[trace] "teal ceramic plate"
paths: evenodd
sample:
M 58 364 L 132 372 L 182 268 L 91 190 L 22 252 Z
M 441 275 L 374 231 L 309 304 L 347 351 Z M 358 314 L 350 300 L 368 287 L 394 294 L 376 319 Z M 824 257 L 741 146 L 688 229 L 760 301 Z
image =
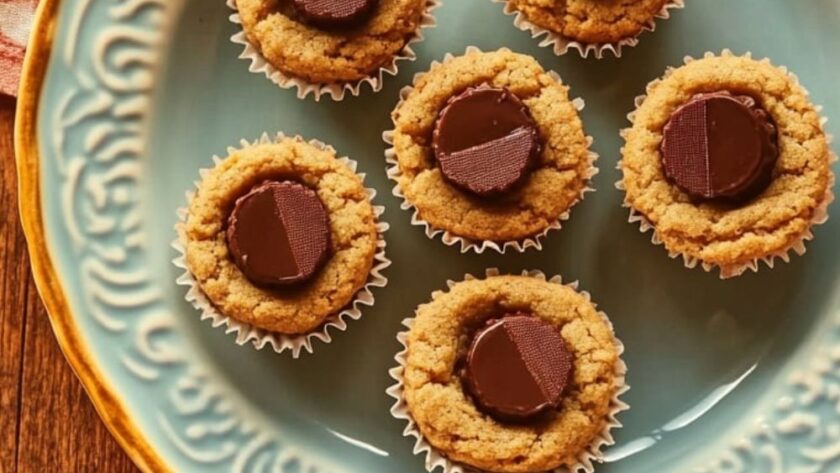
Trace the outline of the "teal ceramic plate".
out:
M 669 258 L 631 223 L 613 184 L 618 180 L 619 133 L 636 96 L 669 65 L 680 65 L 684 57 L 727 48 L 769 58 L 797 73 L 827 117 L 829 132 L 840 133 L 840 0 L 694 0 L 617 59 L 585 60 L 573 53 L 559 58 L 517 29 L 491 0 L 448 0 L 435 14 L 439 23 L 416 48 L 418 59 L 387 80 L 383 91 L 340 102 L 304 100 L 251 72 L 230 38 L 237 31 L 222 0 L 44 0 L 24 88 L 18 134 L 24 221 L 31 241 L 35 271 L 62 344 L 105 419 L 134 459 L 145 468 L 193 472 L 423 472 L 423 458 L 412 455 L 412 441 L 402 437 L 403 423 L 390 417 L 387 389 L 401 321 L 447 281 L 494 266 L 508 272 L 534 268 L 580 282 L 611 317 L 625 345 L 631 391 L 622 398 L 633 407 L 619 418 L 624 424 L 598 473 L 699 472 L 817 473 L 840 470 L 840 217 L 819 228 L 806 256 L 726 282 Z M 279 130 L 323 140 L 359 162 L 386 213 L 390 284 L 376 293 L 376 305 L 329 344 L 300 359 L 236 345 L 233 338 L 201 321 L 174 281 L 179 271 L 172 265 L 175 213 L 202 166 L 240 140 Z M 423 235 L 389 191 L 381 138 L 401 87 L 447 52 L 462 53 L 469 44 L 488 50 L 504 46 L 536 56 L 546 68 L 556 70 L 587 105 L 582 117 L 601 157 L 594 188 L 561 231 L 550 234 L 541 253 L 465 255 Z

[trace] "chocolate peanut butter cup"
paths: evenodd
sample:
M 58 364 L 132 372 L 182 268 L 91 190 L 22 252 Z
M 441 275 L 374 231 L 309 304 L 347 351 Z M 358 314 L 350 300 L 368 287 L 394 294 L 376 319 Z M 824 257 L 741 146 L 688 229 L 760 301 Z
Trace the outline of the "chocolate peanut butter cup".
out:
M 772 118 L 752 97 L 724 92 L 699 94 L 675 111 L 664 128 L 661 148 L 663 165 L 666 176 L 694 199 L 707 200 L 725 200 L 740 202 L 751 199 L 763 191 L 771 182 L 773 170 L 778 158 L 777 130 Z
M 329 218 L 323 204 L 313 190 L 294 182 L 265 182 L 238 199 L 228 220 L 227 237 L 228 247 L 238 268 L 254 283 L 269 286 L 286 286 L 308 281 L 323 264 L 328 256 L 329 238 Z
M 534 161 L 539 155 L 541 147 L 537 127 L 525 104 L 507 89 L 480 87 L 469 89 L 450 99 L 446 107 L 439 113 L 433 136 L 433 146 L 441 171 L 448 181 L 463 189 L 480 196 L 496 195 L 512 189 L 526 179 Z
M 367 19 L 379 0 L 293 0 L 293 4 L 298 12 L 310 23 L 322 28 L 329 28 L 353 26 Z
M 467 357 L 463 377 L 466 385 L 473 398 L 482 409 L 503 421 L 529 421 L 551 409 L 555 409 L 559 406 L 572 369 L 573 359 L 558 329 L 551 324 L 529 314 L 513 313 L 490 321 L 473 337 Z

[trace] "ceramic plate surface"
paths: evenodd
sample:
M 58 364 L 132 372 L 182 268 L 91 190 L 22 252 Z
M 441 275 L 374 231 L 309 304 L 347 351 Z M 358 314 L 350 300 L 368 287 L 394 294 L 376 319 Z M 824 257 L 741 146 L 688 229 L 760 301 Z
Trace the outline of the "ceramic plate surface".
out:
M 30 59 L 30 74 L 38 74 L 37 61 L 49 61 L 46 73 L 26 80 L 39 87 L 24 94 L 19 136 L 31 125 L 38 138 L 31 149 L 18 135 L 24 194 L 40 195 L 41 202 L 24 200 L 23 210 L 40 283 L 64 347 L 106 421 L 135 459 L 146 467 L 188 472 L 424 472 L 422 458 L 412 455 L 412 441 L 401 436 L 404 424 L 388 415 L 392 401 L 386 394 L 401 321 L 447 281 L 494 266 L 513 273 L 532 268 L 579 282 L 610 317 L 625 345 L 631 391 L 622 398 L 632 406 L 599 473 L 740 472 L 805 473 L 840 472 L 840 215 L 818 228 L 806 256 L 726 282 L 702 271 L 686 269 L 629 222 L 618 190 L 619 130 L 628 126 L 626 115 L 645 85 L 684 58 L 727 48 L 787 65 L 825 108 L 829 133 L 840 134 L 840 0 L 693 0 L 617 59 L 585 60 L 574 54 L 558 57 L 515 27 L 499 5 L 487 0 L 448 0 L 435 14 L 439 22 L 415 48 L 419 60 L 402 66 L 380 92 L 338 102 L 301 100 L 249 70 L 231 38 L 237 31 L 222 0 L 45 0 L 41 20 L 41 56 Z M 234 344 L 234 338 L 200 320 L 175 282 L 179 271 L 171 264 L 176 214 L 199 171 L 230 145 L 279 130 L 325 141 L 357 161 L 386 211 L 390 284 L 375 292 L 376 306 L 301 360 Z M 594 192 L 575 208 L 564 228 L 544 240 L 544 252 L 468 255 L 426 237 L 390 193 L 381 139 L 401 87 L 447 52 L 462 53 L 469 44 L 488 50 L 504 47 L 534 55 L 548 69 L 556 70 L 586 104 L 582 118 L 600 156 Z

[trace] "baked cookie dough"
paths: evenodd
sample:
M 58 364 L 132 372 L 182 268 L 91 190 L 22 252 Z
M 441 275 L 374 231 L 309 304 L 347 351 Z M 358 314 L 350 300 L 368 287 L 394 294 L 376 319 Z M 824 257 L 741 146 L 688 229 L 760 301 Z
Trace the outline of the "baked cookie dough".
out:
M 352 82 L 371 76 L 380 68 L 388 65 L 418 33 L 427 0 L 379 0 L 363 22 L 342 28 L 324 28 L 304 19 L 291 0 L 235 0 L 247 38 L 274 67 L 287 74 L 317 84 Z
M 404 396 L 410 414 L 426 441 L 450 460 L 492 472 L 535 472 L 575 465 L 608 428 L 611 415 L 615 413 L 611 403 L 624 384 L 616 368 L 621 365 L 619 344 L 608 321 L 584 295 L 567 286 L 528 276 L 491 276 L 483 280 L 469 280 L 455 284 L 448 292 L 434 293 L 432 301 L 419 307 L 407 338 L 404 378 Z M 471 367 L 472 345 L 477 333 L 490 322 L 507 314 L 526 314 L 558 330 L 573 364 L 558 407 L 550 409 L 531 421 L 505 421 L 479 407 L 464 374 L 465 365 Z M 530 368 L 534 353 L 526 361 Z
M 810 237 L 810 227 L 825 218 L 825 208 L 831 197 L 830 184 L 833 180 L 830 164 L 831 153 L 819 113 L 795 78 L 768 61 L 736 56 L 726 52 L 720 56 L 709 55 L 672 71 L 648 87 L 647 96 L 635 113 L 632 128 L 626 131 L 621 166 L 623 174 L 622 184 L 626 191 L 625 203 L 652 225 L 656 234 L 670 253 L 721 268 L 724 277 L 739 274 L 757 260 L 781 255 Z M 699 98 L 718 97 L 723 93 L 746 100 L 768 117 L 772 127 L 777 157 L 769 179 L 756 195 L 740 201 L 699 200 L 666 174 L 667 169 L 663 165 L 663 135 L 677 111 Z
M 392 137 L 396 168 L 392 174 L 405 198 L 415 208 L 420 219 L 429 223 L 433 228 L 445 230 L 456 236 L 472 240 L 487 240 L 497 242 L 517 241 L 538 235 L 555 223 L 579 201 L 593 173 L 593 159 L 578 111 L 568 96 L 568 87 L 543 69 L 534 58 L 506 50 L 483 52 L 472 50 L 466 54 L 435 65 L 417 80 L 410 91 L 392 113 L 394 128 Z M 525 178 L 514 188 L 492 198 L 480 196 L 452 183 L 442 172 L 434 148 L 434 136 L 441 112 L 454 99 L 458 99 L 471 89 L 489 88 L 512 95 L 526 107 L 540 138 L 539 151 Z
M 639 35 L 654 19 L 671 0 L 507 0 L 511 8 L 524 14 L 528 21 L 561 37 L 589 44 L 615 43 Z
M 359 176 L 337 159 L 333 150 L 320 148 L 298 139 L 286 138 L 277 143 L 259 144 L 236 151 L 202 177 L 196 194 L 189 205 L 186 221 L 182 229 L 186 255 L 186 263 L 201 290 L 220 312 L 239 321 L 271 331 L 286 334 L 302 334 L 314 330 L 326 319 L 344 308 L 365 284 L 374 261 L 378 238 L 375 214 L 367 192 Z M 254 283 L 240 268 L 229 247 L 228 230 L 229 217 L 239 199 L 260 188 L 267 181 L 293 182 L 314 192 L 326 212 L 329 232 L 327 256 L 315 273 L 308 276 L 305 282 L 292 285 L 270 286 Z

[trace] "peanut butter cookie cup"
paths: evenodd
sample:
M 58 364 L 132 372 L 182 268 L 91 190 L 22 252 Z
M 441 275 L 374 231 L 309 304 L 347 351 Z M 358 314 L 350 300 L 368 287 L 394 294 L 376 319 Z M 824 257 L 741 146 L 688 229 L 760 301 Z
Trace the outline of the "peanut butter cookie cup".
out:
M 525 272 L 520 275 L 502 275 L 491 269 L 484 280 L 467 276 L 463 282 L 449 283 L 449 290 L 434 292 L 431 301 L 418 307 L 414 318 L 403 322 L 410 329 L 397 337 L 405 349 L 396 356 L 398 366 L 389 373 L 398 382 L 387 391 L 397 401 L 391 411 L 394 416 L 408 422 L 404 435 L 416 437 L 415 454 L 425 453 L 427 471 L 441 466 L 444 472 L 481 470 L 501 473 L 549 471 L 556 472 L 593 471 L 593 462 L 601 461 L 601 447 L 613 444 L 611 429 L 621 427 L 614 416 L 629 407 L 618 398 L 628 389 L 625 383 L 626 366 L 620 357 L 623 347 L 605 314 L 597 310 L 587 293 L 577 291 L 577 284 L 563 285 L 559 277 L 548 279 L 540 272 Z
M 498 3 L 503 3 L 505 14 L 513 16 L 515 26 L 521 30 L 530 32 L 533 38 L 541 38 L 540 46 L 551 47 L 557 56 L 565 54 L 571 49 L 577 50 L 584 58 L 591 54 L 600 59 L 608 51 L 617 57 L 621 56 L 622 48 L 636 46 L 639 42 L 639 36 L 646 31 L 654 31 L 657 19 L 669 19 L 670 9 L 683 9 L 685 0 L 492 0 Z
M 813 238 L 812 227 L 827 220 L 827 206 L 834 200 L 832 162 L 836 160 L 820 112 L 793 74 L 764 60 L 754 60 L 750 55 L 738 56 L 726 50 L 720 55 L 708 54 L 700 60 L 687 59 L 684 66 L 666 71 L 665 76 L 647 86 L 647 95 L 637 99 L 637 110 L 630 115 L 632 127 L 624 131 L 621 167 L 623 177 L 617 186 L 625 191 L 625 206 L 631 209 L 630 221 L 639 222 L 643 231 L 653 230 L 653 242 L 663 244 L 672 257 L 682 256 L 687 267 L 701 266 L 708 271 L 718 267 L 722 279 L 737 276 L 749 269 L 757 272 L 759 260 L 772 267 L 775 259 L 789 260 L 788 252 L 805 253 L 805 241 Z
M 331 342 L 330 329 L 346 330 L 347 320 L 362 317 L 361 306 L 374 304 L 372 288 L 385 286 L 387 281 L 380 272 L 390 264 L 384 253 L 386 224 L 378 220 L 384 209 L 371 203 L 376 192 L 365 188 L 354 161 L 337 157 L 335 150 L 319 142 L 279 135 L 274 139 L 264 136 L 252 144 L 243 140 L 241 148 L 231 148 L 226 159 L 215 158 L 215 167 L 202 171 L 196 191 L 187 194 L 188 206 L 179 211 L 178 238 L 174 245 L 181 255 L 173 262 L 185 271 L 177 282 L 189 288 L 186 298 L 201 312 L 202 318 L 237 334 L 236 342 L 241 345 L 251 342 L 258 349 L 270 344 L 277 353 L 289 350 L 297 358 L 302 350 L 312 353 L 314 341 Z
M 402 90 L 401 99 L 392 114 L 394 129 L 384 134 L 389 176 L 396 184 L 394 194 L 404 199 L 403 209 L 414 209 L 412 223 L 424 227 L 429 238 L 441 234 L 446 245 L 460 244 L 462 252 L 493 250 L 504 253 L 508 249 L 523 251 L 528 248 L 541 248 L 540 240 L 552 229 L 558 229 L 589 188 L 590 178 L 598 172 L 594 165 L 597 155 L 591 151 L 592 139 L 585 134 L 579 112 L 583 107 L 583 100 L 569 98 L 569 90 L 556 74 L 545 71 L 534 58 L 504 49 L 486 53 L 470 47 L 462 57 L 447 56 L 442 63 L 434 63 L 430 71 L 416 76 L 413 85 Z
M 396 75 L 399 61 L 413 61 L 416 57 L 411 46 L 423 40 L 422 29 L 435 26 L 435 20 L 431 12 L 441 4 L 437 0 L 228 0 L 228 6 L 234 10 L 231 21 L 243 29 L 231 38 L 234 43 L 242 45 L 244 50 L 240 57 L 251 61 L 250 71 L 264 75 L 283 89 L 296 88 L 300 99 L 312 94 L 317 101 L 325 94 L 335 100 L 342 100 L 346 94 L 359 95 L 365 83 L 375 92 L 382 90 L 384 75 Z

